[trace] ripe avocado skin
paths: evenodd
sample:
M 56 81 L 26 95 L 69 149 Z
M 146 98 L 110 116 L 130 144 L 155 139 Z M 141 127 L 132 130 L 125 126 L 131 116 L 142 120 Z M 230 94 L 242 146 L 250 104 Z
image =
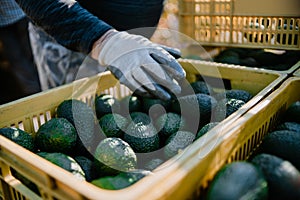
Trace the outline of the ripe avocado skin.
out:
M 252 97 L 253 99 L 253 95 L 248 92 L 248 91 L 240 89 L 230 89 L 232 90 L 227 90 L 224 92 L 218 94 L 214 96 L 217 100 L 221 100 L 226 98 L 231 99 L 236 99 L 244 101 L 246 104 Z
M 284 116 L 284 120 L 286 121 L 300 123 L 300 101 L 295 101 L 297 102 L 292 103 L 285 112 Z
M 99 120 L 99 124 L 101 128 L 101 129 L 107 137 L 120 137 L 120 139 L 123 135 L 123 131 L 124 131 L 126 127 L 128 122 L 127 118 L 126 118 L 119 114 L 115 113 L 108 113 L 100 118 Z
M 110 137 L 111 138 L 106 138 L 100 142 L 96 148 L 94 155 L 94 164 L 97 172 L 100 177 L 107 176 L 112 176 L 116 175 L 121 171 L 127 171 L 135 169 L 137 165 L 137 158 L 135 153 L 128 143 L 121 139 L 120 138 Z
M 268 183 L 269 191 L 269 199 L 273 199 L 277 200 L 284 199 L 300 199 L 300 175 L 299 170 L 296 169 L 291 163 L 276 156 L 269 154 L 262 153 L 255 156 L 251 161 L 254 164 L 261 169 L 265 176 Z
M 119 113 L 121 105 L 120 106 L 120 101 L 111 95 L 109 94 L 101 94 L 98 96 L 96 96 L 95 101 L 95 109 L 96 115 L 98 119 L 102 117 L 104 115 L 110 113 Z
M 211 122 L 207 124 L 202 127 L 197 133 L 195 139 L 196 140 L 202 136 L 210 130 L 219 124 L 219 122 Z
M 178 131 L 179 129 L 184 127 L 186 123 L 184 118 L 182 118 L 179 114 L 171 112 L 168 112 L 158 117 L 155 122 L 155 126 L 159 132 L 161 138 L 167 138 L 172 134 Z
M 155 127 L 152 123 L 146 124 L 142 122 L 137 123 L 133 122 L 131 122 L 128 126 L 124 134 L 124 141 L 126 141 L 133 149 L 136 153 L 145 153 L 154 151 L 159 149 L 160 145 L 160 139 L 157 131 Z
M 144 177 L 151 174 L 151 172 L 146 170 L 145 170 L 138 169 L 127 172 L 122 172 L 115 176 L 108 176 L 99 178 L 92 181 L 91 183 L 101 188 L 111 190 L 117 190 L 125 188 L 130 186 L 131 185 L 132 185 Z
M 35 144 L 35 140 L 33 136 L 29 133 L 18 128 L 8 127 L 6 128 L 1 128 L 0 131 L 0 135 L 1 135 L 9 139 L 30 151 L 35 152 L 36 148 Z
M 35 139 L 37 148 L 41 151 L 50 152 L 59 152 L 69 154 L 74 150 L 76 143 L 77 139 L 77 135 L 76 130 L 74 127 L 67 119 L 63 118 L 53 118 L 41 125 L 36 134 L 36 138 Z
M 239 65 L 240 63 L 239 53 L 235 51 L 232 49 L 228 49 L 223 51 L 218 55 L 214 58 L 215 63 L 216 62 L 230 64 L 234 64 Z
M 164 101 L 160 99 L 156 98 L 141 97 L 143 98 L 141 98 L 142 104 L 142 108 L 143 112 L 148 113 L 151 107 L 156 105 L 156 104 L 161 106 L 167 111 L 169 110 L 170 102 L 170 100 Z
M 300 124 L 295 122 L 284 122 L 280 124 L 276 127 L 276 130 L 287 130 L 296 132 L 300 132 Z
M 178 97 L 177 100 L 174 100 L 171 105 L 172 111 L 181 115 L 185 118 L 187 122 L 191 122 L 192 124 L 189 123 L 188 127 L 191 127 L 191 132 L 197 132 L 199 127 L 201 127 L 206 124 L 210 122 L 211 118 L 211 115 L 215 108 L 217 104 L 217 102 L 215 98 L 211 96 L 206 94 L 198 93 L 199 94 L 195 94 Z M 195 123 L 198 122 L 200 123 Z
M 186 131 L 179 131 L 174 133 L 167 139 L 166 144 L 164 148 L 164 155 L 166 159 L 170 159 L 171 158 L 179 153 L 183 150 L 194 141 L 195 137 L 195 136 L 192 132 Z
M 138 112 L 134 112 L 130 113 L 130 117 L 129 115 L 128 118 L 129 123 L 133 122 L 136 123 L 143 122 L 141 123 L 147 124 L 151 123 L 151 118 L 145 113 L 137 111 Z
M 235 99 L 230 99 L 226 98 L 219 101 L 218 102 L 214 113 L 213 114 L 213 120 L 217 122 L 219 122 L 226 118 L 235 112 L 245 104 L 245 102 L 241 100 Z
M 271 154 L 277 156 L 290 162 L 298 169 L 300 169 L 300 132 L 296 132 L 285 130 L 278 130 L 270 133 L 263 139 L 260 150 L 261 152 Z
M 249 162 L 243 161 L 238 161 L 231 163 L 224 166 L 218 171 L 208 189 L 207 200 L 222 200 L 227 199 L 225 200 L 242 199 L 255 199 L 260 200 L 267 199 L 268 194 L 268 190 L 267 183 L 263 174 L 258 168 Z
M 131 96 L 126 96 L 121 99 L 120 102 L 120 111 L 122 114 L 122 115 L 126 116 L 131 113 L 134 112 L 138 112 L 142 110 L 142 102 L 140 98 L 138 96 L 130 95 Z
M 204 81 L 198 80 L 200 81 L 197 81 L 190 83 L 190 85 L 192 88 L 195 94 L 196 93 L 201 93 L 209 95 L 213 95 L 214 93 L 213 89 L 209 84 Z
M 75 128 L 77 132 L 78 137 L 77 138 L 77 142 L 78 152 L 82 152 L 89 151 L 92 149 L 93 142 L 95 130 L 96 118 L 92 109 L 92 108 L 82 101 L 75 99 L 68 99 L 59 104 L 56 111 L 56 117 L 59 118 L 64 118 L 71 122 Z
M 39 152 L 36 154 L 42 157 L 56 165 L 70 172 L 77 178 L 80 180 L 85 180 L 85 176 L 84 172 L 78 163 L 71 157 L 65 154 L 58 152 L 48 153 L 50 152 Z
M 95 167 L 92 160 L 84 156 L 75 156 L 74 159 L 80 166 L 84 172 L 86 181 L 90 181 L 89 182 L 96 178 L 95 168 L 93 167 Z

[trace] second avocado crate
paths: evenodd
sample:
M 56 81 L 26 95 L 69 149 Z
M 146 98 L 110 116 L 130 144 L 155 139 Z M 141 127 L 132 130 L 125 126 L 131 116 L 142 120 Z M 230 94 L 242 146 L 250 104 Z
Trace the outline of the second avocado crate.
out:
M 227 89 L 244 89 L 253 95 L 252 99 L 218 125 L 213 130 L 217 129 L 221 132 L 210 131 L 187 148 L 183 152 L 167 161 L 155 170 L 152 175 L 145 177 L 133 185 L 123 189 L 114 191 L 102 189 L 84 181 L 79 181 L 70 173 L 5 138 L 0 135 L 0 195 L 2 199 L 63 199 L 131 199 L 168 199 L 178 193 L 180 197 L 188 198 L 192 189 L 196 189 L 193 183 L 204 184 L 216 170 L 224 162 L 217 162 L 221 154 L 225 156 L 229 149 L 224 152 L 210 151 L 213 146 L 211 141 L 217 138 L 219 143 L 227 143 L 231 127 L 240 118 L 271 93 L 285 80 L 286 76 L 278 73 L 246 68 L 238 68 L 234 66 L 209 62 L 180 59 L 179 61 L 187 73 L 187 80 L 191 82 L 196 81 L 200 77 L 218 89 L 223 87 Z M 110 94 L 117 98 L 121 98 L 132 93 L 129 89 L 119 83 L 108 71 L 92 77 L 84 78 L 62 86 L 17 100 L 0 106 L 0 127 L 18 127 L 30 133 L 35 134 L 40 126 L 55 116 L 56 107 L 64 100 L 72 98 L 81 100 L 92 106 L 96 96 L 102 93 Z M 16 171 L 35 184 L 39 190 L 39 194 L 31 190 L 12 174 L 12 170 Z M 200 159 L 191 159 L 202 150 L 207 153 Z M 196 174 L 194 166 L 202 166 Z M 190 177 L 193 182 L 188 182 Z M 222 133 L 222 138 L 218 135 Z
M 300 77 L 289 77 L 275 90 L 269 95 L 245 113 L 228 127 L 224 130 L 220 127 L 216 127 L 210 130 L 211 134 L 206 136 L 206 144 L 204 148 L 194 148 L 201 143 L 198 140 L 195 145 L 189 148 L 189 160 L 179 165 L 173 173 L 153 188 L 154 190 L 159 189 L 164 191 L 168 191 L 168 199 L 205 199 L 205 195 L 210 184 L 216 174 L 225 165 L 237 161 L 243 161 L 248 159 L 256 153 L 265 136 L 272 132 L 284 119 L 284 113 L 293 102 L 300 101 Z
M 299 12 L 300 2 L 297 0 L 263 0 L 265 1 L 255 0 L 250 1 L 244 0 L 179 0 L 179 31 L 196 40 L 202 45 L 215 46 L 258 48 L 263 48 L 300 50 L 300 10 Z

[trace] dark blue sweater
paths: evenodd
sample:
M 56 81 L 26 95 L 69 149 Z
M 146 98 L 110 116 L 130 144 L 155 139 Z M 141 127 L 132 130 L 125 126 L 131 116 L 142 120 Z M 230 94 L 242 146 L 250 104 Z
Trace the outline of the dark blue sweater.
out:
M 16 1 L 34 23 L 45 30 L 50 35 L 59 43 L 72 50 L 88 54 L 91 50 L 94 42 L 110 29 L 115 28 L 118 30 L 125 30 L 139 27 L 152 26 L 156 26 L 163 8 L 163 0 L 79 0 L 79 3 L 74 0 L 16 0 Z
M 42 28 L 50 35 L 59 43 L 67 47 L 72 50 L 82 52 L 87 54 L 91 51 L 93 43 L 102 35 L 108 30 L 112 28 L 111 26 L 106 23 L 90 13 L 86 10 L 81 7 L 77 2 L 70 0 L 63 0 L 68 3 L 62 3 L 58 0 L 16 0 L 16 1 L 34 23 Z

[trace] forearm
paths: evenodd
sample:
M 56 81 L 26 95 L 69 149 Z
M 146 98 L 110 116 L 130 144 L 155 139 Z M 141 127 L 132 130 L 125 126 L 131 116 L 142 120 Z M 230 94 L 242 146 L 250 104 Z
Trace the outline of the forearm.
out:
M 42 28 L 58 42 L 69 49 L 85 53 L 87 54 L 91 52 L 94 43 L 107 31 L 113 27 L 100 20 L 96 17 L 80 6 L 76 1 L 68 0 L 16 0 L 16 1 L 24 11 L 27 15 L 34 23 Z

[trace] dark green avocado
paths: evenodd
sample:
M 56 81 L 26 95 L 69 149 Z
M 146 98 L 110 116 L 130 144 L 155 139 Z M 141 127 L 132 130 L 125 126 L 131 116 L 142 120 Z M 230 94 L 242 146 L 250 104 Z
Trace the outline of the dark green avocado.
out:
M 285 130 L 278 130 L 270 133 L 263 139 L 260 150 L 262 151 L 260 152 L 271 154 L 277 156 L 290 162 L 296 167 L 300 170 L 300 132 L 297 132 Z
M 300 101 L 295 101 L 297 102 L 292 103 L 285 112 L 283 120 L 284 119 L 285 121 L 292 122 L 300 123 Z
M 267 182 L 261 170 L 253 164 L 249 162 L 243 161 L 237 161 L 232 163 L 224 165 L 217 173 L 213 179 L 208 189 L 207 200 L 232 200 L 247 199 L 266 200 L 268 196 L 268 187 Z
M 124 141 L 126 141 L 133 149 L 136 153 L 145 153 L 154 151 L 159 149 L 160 145 L 160 139 L 158 133 L 156 129 L 152 123 L 148 124 L 146 124 L 142 122 L 137 123 L 131 122 L 128 126 L 124 134 Z
M 94 161 L 95 167 L 97 172 L 101 177 L 106 176 L 113 176 L 123 171 L 129 171 L 135 169 L 137 165 L 137 158 L 135 153 L 129 144 L 123 140 L 119 138 L 116 138 L 112 137 L 110 138 L 106 138 L 99 143 L 95 151 L 94 156 L 95 160 Z
M 119 114 L 115 113 L 109 113 L 107 114 L 106 114 L 99 119 L 99 123 L 100 127 L 105 135 L 108 137 L 123 137 L 123 135 L 128 123 L 128 119 Z
M 62 153 L 58 152 L 51 152 L 53 153 L 45 152 L 40 152 L 36 154 L 38 155 L 49 161 L 54 164 L 70 172 L 77 178 L 80 180 L 85 180 L 85 176 L 84 172 L 81 167 L 72 157 Z
M 164 154 L 166 159 L 169 159 L 176 155 L 180 153 L 185 149 L 191 144 L 192 144 L 195 138 L 195 135 L 192 133 L 188 131 L 179 131 L 174 133 L 168 138 L 164 147 Z
M 71 122 L 75 128 L 77 133 L 77 148 L 81 147 L 79 151 L 90 151 L 92 148 L 94 140 L 95 132 L 95 124 L 97 123 L 97 119 L 93 112 L 92 108 L 82 101 L 81 100 L 73 99 L 69 99 L 62 102 L 61 102 L 57 108 L 56 113 L 56 117 L 59 118 L 64 118 Z
M 50 152 L 59 152 L 69 154 L 74 150 L 76 144 L 77 138 L 77 134 L 76 130 L 72 124 L 67 119 L 63 118 L 53 118 L 41 125 L 36 134 L 36 135 L 35 139 L 37 148 L 41 151 Z
M 269 190 L 269 199 L 279 200 L 286 199 L 300 199 L 300 174 L 298 170 L 289 162 L 279 157 L 269 154 L 258 154 L 250 161 L 254 164 L 261 169 L 267 181 Z
M 0 135 L 1 135 L 7 138 L 21 146 L 33 152 L 35 151 L 35 140 L 32 134 L 29 133 L 18 128 L 10 127 L 6 127 L 8 128 L 1 128 L 0 131 Z
M 120 102 L 118 99 L 109 94 L 99 94 L 101 95 L 96 96 L 95 101 L 95 109 L 96 115 L 98 119 L 102 117 L 104 115 L 110 113 L 120 113 L 120 106 L 121 108 Z

